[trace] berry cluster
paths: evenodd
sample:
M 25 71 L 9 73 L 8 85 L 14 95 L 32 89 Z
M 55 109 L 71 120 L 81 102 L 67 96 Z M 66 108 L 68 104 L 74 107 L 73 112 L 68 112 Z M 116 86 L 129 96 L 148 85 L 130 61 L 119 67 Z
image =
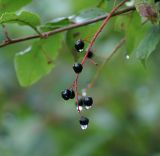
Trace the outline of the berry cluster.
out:
M 92 97 L 89 97 L 85 95 L 86 96 L 78 96 L 77 90 L 75 89 L 77 86 L 76 87 L 74 83 L 74 87 L 70 89 L 66 89 L 61 92 L 61 95 L 64 100 L 74 99 L 76 96 L 76 105 L 78 112 L 82 111 L 83 108 L 87 109 L 88 111 L 89 107 L 90 109 L 93 103 L 93 101 Z M 80 39 L 75 42 L 75 48 L 78 53 L 83 51 L 85 45 L 83 40 Z M 83 116 L 81 116 L 79 121 L 80 125 L 83 130 L 87 128 L 89 121 L 89 119 Z M 83 63 L 74 63 L 73 65 L 73 69 L 74 71 L 77 75 L 82 72 L 83 68 Z M 93 57 L 93 52 L 90 50 L 87 54 L 87 58 L 90 59 Z
M 92 104 L 93 104 L 93 100 L 92 97 L 88 97 L 86 96 L 84 97 L 80 97 L 78 100 L 78 105 L 80 110 L 84 109 L 83 108 L 87 109 L 91 108 Z

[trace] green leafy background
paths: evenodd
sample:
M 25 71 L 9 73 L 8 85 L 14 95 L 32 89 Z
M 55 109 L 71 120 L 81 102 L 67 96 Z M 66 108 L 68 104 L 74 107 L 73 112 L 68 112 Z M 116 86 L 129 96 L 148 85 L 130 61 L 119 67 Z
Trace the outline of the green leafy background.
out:
M 72 69 L 72 65 L 76 60 L 79 61 L 84 55 L 84 53 L 76 54 L 74 48 L 74 42 L 80 38 L 86 40 L 85 45 L 85 49 L 101 22 L 54 35 L 46 39 L 35 39 L 11 45 L 0 49 L 0 152 L 0 156 L 97 156 L 160 156 L 160 137 L 159 133 L 160 129 L 160 74 L 159 70 L 160 62 L 159 55 L 160 43 L 159 26 L 157 22 L 153 24 L 149 21 L 142 24 L 141 18 L 137 12 L 128 14 L 113 18 L 106 26 L 97 40 L 93 48 L 95 52 L 94 59 L 98 64 L 102 64 L 112 51 L 121 38 L 125 37 L 126 41 L 124 45 L 103 68 L 95 84 L 92 89 L 88 90 L 87 95 L 93 97 L 94 103 L 93 108 L 82 113 L 90 119 L 89 125 L 86 131 L 81 131 L 79 123 L 79 115 L 76 110 L 74 100 L 64 101 L 61 97 L 61 91 L 66 88 L 72 85 L 75 75 Z M 0 0 L 0 22 L 5 24 L 11 38 L 15 38 L 39 33 L 41 31 L 46 31 L 65 26 L 76 21 L 89 19 L 109 12 L 113 5 L 113 1 L 109 0 L 95 0 L 89 1 L 83 0 L 79 1 L 71 0 L 32 0 L 19 0 L 15 1 L 11 0 Z M 80 93 L 95 75 L 97 68 L 88 61 L 86 61 L 83 72 L 80 75 L 78 87 Z M 2 42 L 5 37 L 1 26 L 0 29 L 0 41 Z M 19 21 L 19 19 L 25 20 L 25 24 Z M 128 54 L 131 59 L 125 59 Z M 145 60 L 145 67 L 141 64 Z

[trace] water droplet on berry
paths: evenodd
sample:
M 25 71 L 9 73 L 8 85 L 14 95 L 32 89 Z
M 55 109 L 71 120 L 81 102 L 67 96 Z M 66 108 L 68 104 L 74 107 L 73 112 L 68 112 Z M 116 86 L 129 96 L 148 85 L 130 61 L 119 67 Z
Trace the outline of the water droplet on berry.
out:
M 92 108 L 91 107 L 93 103 L 93 101 L 92 97 L 87 97 L 87 96 L 83 98 L 83 103 L 86 109 Z
M 127 53 L 126 58 L 128 61 L 130 58 L 130 57 Z
M 84 46 L 84 41 L 80 39 L 76 41 L 75 44 L 75 49 L 79 52 L 83 52 Z
M 84 107 L 80 106 L 77 106 L 77 111 L 78 109 L 78 107 L 79 107 L 79 110 L 82 111 L 84 109 L 82 108 Z
M 82 96 L 86 96 L 87 94 L 85 89 L 83 89 L 82 92 Z
M 80 125 L 82 130 L 83 130 L 87 129 L 88 125 Z
M 83 49 L 80 49 L 77 51 L 82 52 L 83 52 Z
M 89 123 L 89 119 L 83 116 L 81 116 L 80 121 L 79 119 L 81 129 L 83 130 L 87 129 L 88 123 Z
M 87 110 L 91 108 L 91 106 L 85 106 L 85 107 Z

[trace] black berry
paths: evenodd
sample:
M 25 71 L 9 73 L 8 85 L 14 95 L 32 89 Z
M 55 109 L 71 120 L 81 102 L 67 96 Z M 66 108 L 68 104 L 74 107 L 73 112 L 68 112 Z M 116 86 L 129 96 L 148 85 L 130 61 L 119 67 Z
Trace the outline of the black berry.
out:
M 78 52 L 82 52 L 84 47 L 84 41 L 80 39 L 76 41 L 75 44 L 75 48 Z
M 83 102 L 85 106 L 92 106 L 93 102 L 93 101 L 92 97 L 84 97 Z
M 94 57 L 93 56 L 93 52 L 90 50 L 88 53 L 87 57 L 90 58 Z
M 82 98 L 78 98 L 78 106 L 79 106 L 83 107 L 84 103 L 83 105 L 83 99 Z
M 71 94 L 70 95 L 70 99 L 74 99 L 75 95 L 75 93 L 72 89 L 70 90 Z
M 71 95 L 71 91 L 68 89 L 66 89 L 62 91 L 61 94 L 61 95 L 64 100 L 68 100 L 69 99 Z
M 82 71 L 83 67 L 80 63 L 75 63 L 73 66 L 73 71 L 74 69 L 75 73 L 80 73 Z
M 88 125 L 89 121 L 89 119 L 83 116 L 81 116 L 80 121 L 79 119 L 80 125 L 84 126 Z
M 80 96 L 78 99 L 78 104 L 76 101 L 76 104 L 77 110 L 82 111 L 84 104 L 83 105 L 83 100 Z

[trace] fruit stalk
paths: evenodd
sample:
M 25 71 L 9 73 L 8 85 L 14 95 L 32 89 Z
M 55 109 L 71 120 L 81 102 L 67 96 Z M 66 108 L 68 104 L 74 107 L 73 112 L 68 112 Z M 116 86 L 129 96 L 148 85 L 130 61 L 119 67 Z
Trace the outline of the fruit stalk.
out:
M 82 60 L 81 63 L 82 67 L 83 66 L 87 58 L 88 54 L 97 38 L 105 26 L 109 20 L 113 15 L 124 3 L 128 1 L 129 0 L 124 0 L 121 2 L 116 6 L 112 9 L 108 16 L 107 16 L 98 30 L 95 34 L 90 42 L 85 54 L 85 55 Z M 76 77 L 74 81 L 74 89 L 76 93 L 76 103 L 78 104 L 78 90 L 77 83 L 79 75 L 80 74 L 76 74 Z M 78 112 L 80 112 L 79 104 L 78 107 Z
M 99 35 L 109 20 L 112 16 L 124 3 L 128 1 L 129 0 L 123 0 L 123 1 L 119 3 L 116 7 L 115 6 L 106 18 L 98 30 L 93 37 L 86 51 L 86 53 L 82 61 L 81 62 L 82 66 L 84 64 L 86 59 L 87 59 L 87 56 L 93 45 Z

